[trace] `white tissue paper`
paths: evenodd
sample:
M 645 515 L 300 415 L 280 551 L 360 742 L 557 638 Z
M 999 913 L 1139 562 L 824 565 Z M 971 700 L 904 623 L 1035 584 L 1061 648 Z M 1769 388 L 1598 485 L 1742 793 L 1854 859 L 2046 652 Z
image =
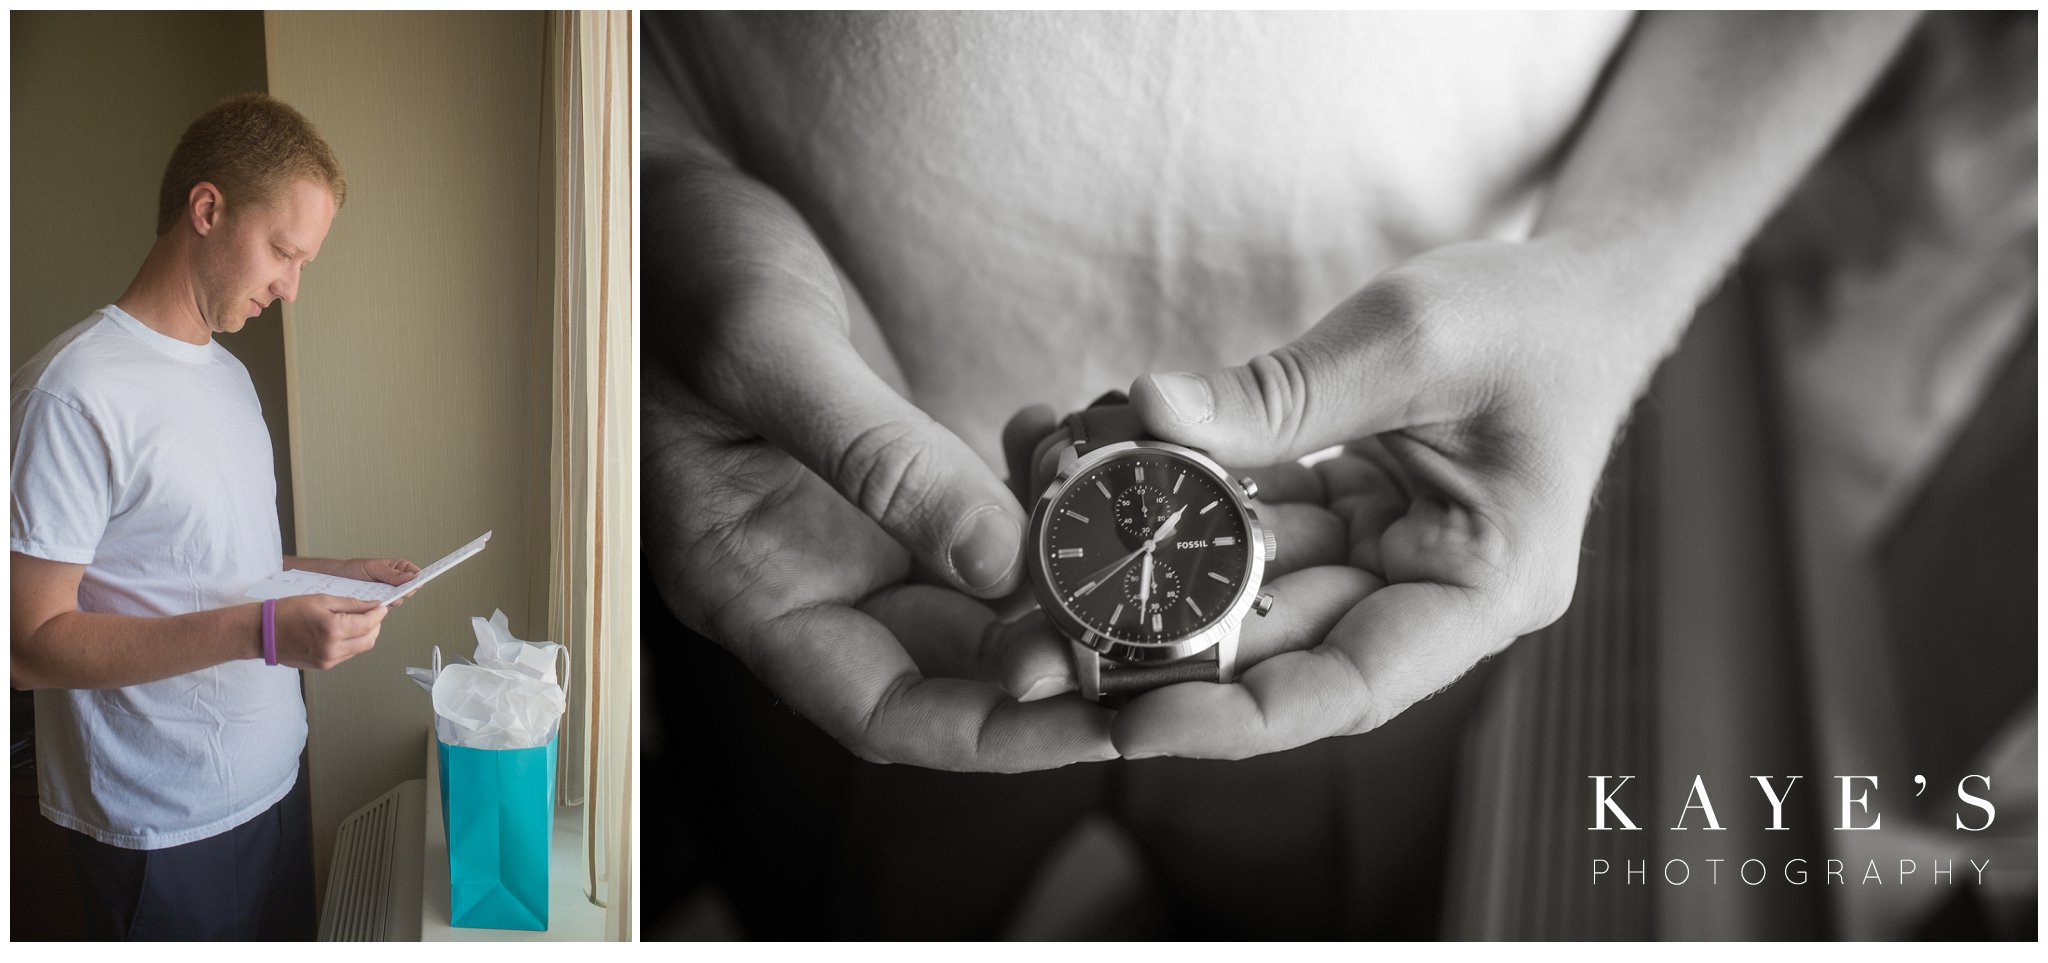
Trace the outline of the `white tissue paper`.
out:
M 521 749 L 545 746 L 553 737 L 566 705 L 566 665 L 559 681 L 555 665 L 565 649 L 557 643 L 528 643 L 512 636 L 503 611 L 495 611 L 490 619 L 472 618 L 472 627 L 477 640 L 473 663 L 442 666 L 439 646 L 434 647 L 433 668 L 408 667 L 405 674 L 431 693 L 436 715 L 436 733 L 445 744 L 480 749 Z

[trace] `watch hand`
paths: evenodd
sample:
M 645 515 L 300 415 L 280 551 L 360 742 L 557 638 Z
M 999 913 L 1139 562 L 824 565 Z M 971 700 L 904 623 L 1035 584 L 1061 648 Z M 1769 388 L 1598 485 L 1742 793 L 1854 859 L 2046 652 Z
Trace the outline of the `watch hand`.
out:
M 1139 613 L 1142 620 L 1148 608 L 1152 573 L 1152 555 L 1151 551 L 1145 551 L 1141 577 L 1140 609 Z
M 1148 551 L 1170 536 L 1187 509 L 1184 505 L 1167 518 L 1167 519 L 1146 543 L 1143 548 Z
M 1150 546 L 1144 545 L 1095 573 L 1084 580 L 1081 589 L 1075 593 L 1076 597 L 1085 595 L 1098 585 L 1112 576 L 1140 555 L 1145 553 Z
M 1082 587 L 1075 593 L 1075 597 L 1086 595 L 1102 582 L 1112 576 L 1140 555 L 1149 553 L 1159 541 L 1171 533 L 1186 510 L 1185 504 L 1166 519 L 1157 533 L 1138 548 L 1084 580 Z

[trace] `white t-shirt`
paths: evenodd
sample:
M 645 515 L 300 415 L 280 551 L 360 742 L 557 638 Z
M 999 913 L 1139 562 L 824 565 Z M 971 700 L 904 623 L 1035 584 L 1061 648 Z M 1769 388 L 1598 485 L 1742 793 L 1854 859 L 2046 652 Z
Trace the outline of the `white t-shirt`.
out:
M 916 401 L 997 465 L 1001 427 L 1018 406 L 1039 401 L 1067 411 L 1146 372 L 1234 365 L 1291 340 L 1382 271 L 1435 246 L 1478 238 L 1526 236 L 1550 175 L 1630 25 L 1629 13 L 855 13 L 796 18 L 698 14 L 647 18 L 643 137 L 650 151 L 691 123 L 798 210 L 865 299 Z
M 66 331 L 14 373 L 12 385 L 13 473 L 11 551 L 87 567 L 77 595 L 81 611 L 151 617 L 177 615 L 247 603 L 240 593 L 282 567 L 272 450 L 255 389 L 244 366 L 218 343 L 195 345 L 160 334 L 111 304 Z M 217 835 L 255 817 L 288 793 L 295 780 L 307 726 L 297 671 L 263 665 L 252 637 L 249 658 L 142 685 L 100 690 L 46 690 L 35 697 L 42 813 L 53 821 L 109 844 L 132 849 L 159 849 Z

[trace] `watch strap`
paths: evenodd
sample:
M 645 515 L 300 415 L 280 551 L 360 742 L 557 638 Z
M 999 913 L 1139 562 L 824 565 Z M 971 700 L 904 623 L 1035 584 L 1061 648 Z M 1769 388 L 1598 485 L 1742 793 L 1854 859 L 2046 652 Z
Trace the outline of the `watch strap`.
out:
M 1128 699 L 1160 687 L 1190 681 L 1218 682 L 1220 678 L 1219 663 L 1214 653 L 1203 657 L 1161 665 L 1129 665 L 1101 659 L 1100 695 L 1097 701 L 1110 708 L 1120 708 Z
M 1088 407 L 1070 414 L 1066 420 L 1070 440 L 1077 455 L 1084 455 L 1098 446 L 1141 439 L 1146 436 L 1134 409 L 1123 392 L 1113 390 L 1100 397 Z

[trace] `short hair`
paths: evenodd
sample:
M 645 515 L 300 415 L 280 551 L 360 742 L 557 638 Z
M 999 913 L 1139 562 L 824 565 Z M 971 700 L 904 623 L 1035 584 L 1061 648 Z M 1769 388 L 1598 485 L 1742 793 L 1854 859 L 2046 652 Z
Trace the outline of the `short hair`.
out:
M 166 235 L 184 214 L 192 187 L 202 182 L 212 182 L 232 205 L 267 203 L 293 179 L 307 178 L 328 186 L 338 210 L 346 198 L 346 181 L 337 157 L 309 120 L 293 107 L 265 94 L 244 94 L 224 100 L 195 119 L 182 135 L 165 168 L 161 187 L 157 236 Z

